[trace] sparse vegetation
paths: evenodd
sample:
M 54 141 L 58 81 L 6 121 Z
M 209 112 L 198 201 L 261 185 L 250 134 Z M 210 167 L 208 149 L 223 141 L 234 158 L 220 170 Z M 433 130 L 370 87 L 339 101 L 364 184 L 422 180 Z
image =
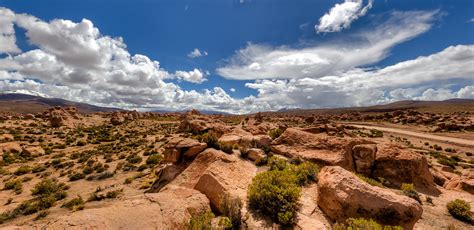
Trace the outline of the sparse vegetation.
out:
M 275 128 L 277 129 L 274 129 L 270 131 L 269 131 L 268 135 L 273 139 L 275 139 L 279 137 L 280 137 L 283 132 L 284 131 L 279 128 Z
M 241 215 L 241 210 L 243 205 L 241 199 L 237 197 L 232 197 L 228 194 L 225 194 L 222 198 L 221 204 L 222 206 L 222 213 L 225 217 L 229 218 L 231 227 L 235 229 L 239 229 L 240 228 L 242 216 Z
M 399 226 L 390 226 L 386 225 L 384 226 L 371 219 L 357 218 L 348 218 L 345 223 L 337 223 L 333 226 L 333 230 L 386 230 L 403 230 L 403 228 Z
M 81 196 L 76 197 L 78 198 L 74 198 L 64 203 L 61 207 L 63 208 L 67 208 L 71 210 L 80 210 L 84 209 L 84 202 Z
M 189 230 L 212 230 L 212 224 L 211 222 L 212 220 L 215 216 L 212 212 L 208 211 L 205 211 L 201 212 L 192 216 L 187 225 Z
M 474 219 L 473 218 L 471 210 L 471 207 L 469 203 L 461 199 L 456 199 L 454 200 L 449 202 L 447 205 L 448 212 L 455 218 L 468 223 L 473 223 Z
M 401 189 L 404 195 L 414 199 L 421 204 L 422 202 L 418 193 L 414 187 L 414 185 L 412 184 L 403 183 L 401 186 Z

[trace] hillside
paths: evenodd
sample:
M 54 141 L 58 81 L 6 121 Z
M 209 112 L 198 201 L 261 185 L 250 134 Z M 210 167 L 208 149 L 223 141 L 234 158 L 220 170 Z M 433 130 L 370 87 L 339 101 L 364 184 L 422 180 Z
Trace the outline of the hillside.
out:
M 308 114 L 314 114 L 312 113 L 322 114 L 326 113 L 331 114 L 335 114 L 351 112 L 367 112 L 371 113 L 390 112 L 397 110 L 415 110 L 421 112 L 433 112 L 437 113 L 460 112 L 467 111 L 474 112 L 474 99 L 448 99 L 450 100 L 438 101 L 422 101 L 408 100 L 400 101 L 382 105 L 377 105 L 365 107 L 356 107 L 338 108 L 316 109 L 290 109 L 278 111 L 276 113 L 289 114 L 301 115 Z
M 38 113 L 42 112 L 51 107 L 58 106 L 74 106 L 77 108 L 79 113 L 84 113 L 105 112 L 119 110 L 121 109 L 109 108 L 96 106 L 84 103 L 74 102 L 62 99 L 56 98 L 45 98 L 43 97 L 24 94 L 9 93 L 7 94 L 0 94 L 0 107 L 1 112 L 26 114 L 29 113 Z

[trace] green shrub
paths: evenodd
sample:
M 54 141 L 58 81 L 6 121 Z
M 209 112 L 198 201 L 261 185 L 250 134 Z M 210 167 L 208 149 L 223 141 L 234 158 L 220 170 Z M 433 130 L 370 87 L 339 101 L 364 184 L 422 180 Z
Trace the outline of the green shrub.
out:
M 277 129 L 270 130 L 268 134 L 272 139 L 276 139 L 276 138 L 280 137 L 283 132 L 284 131 L 279 128 L 275 128 Z
M 469 203 L 463 200 L 459 199 L 455 199 L 455 200 L 449 202 L 447 205 L 448 212 L 455 218 L 465 222 L 471 223 L 474 221 L 472 215 L 471 211 L 471 207 Z
M 142 157 L 141 157 L 137 155 L 129 155 L 127 158 L 127 160 L 129 163 L 136 164 L 141 162 L 142 161 Z
M 200 142 L 203 142 L 207 144 L 207 147 L 212 148 L 219 149 L 218 142 L 218 137 L 216 133 L 211 131 L 208 131 L 210 132 L 205 133 L 198 138 Z
M 80 172 L 76 172 L 76 173 L 69 175 L 70 182 L 71 181 L 76 181 L 82 179 L 84 179 L 86 175 L 84 173 Z
M 67 208 L 71 210 L 82 210 L 84 207 L 84 202 L 81 196 L 76 197 L 78 198 L 74 198 L 64 203 L 61 207 L 63 208 Z
M 316 164 L 309 162 L 304 162 L 296 166 L 293 166 L 290 168 L 296 175 L 297 180 L 298 184 L 303 185 L 308 183 L 312 181 L 314 182 L 317 181 L 317 175 L 319 171 L 319 166 Z
M 21 194 L 23 190 L 22 191 L 23 186 L 22 185 L 22 181 L 20 180 L 8 180 L 10 181 L 5 182 L 3 190 L 15 190 L 13 191 L 17 194 Z
M 221 217 L 220 216 L 218 223 L 217 229 L 232 229 L 233 227 L 231 220 L 231 219 L 225 216 Z M 236 229 L 240 229 L 238 228 L 233 228 Z
M 270 168 L 270 170 L 283 170 L 287 168 L 289 164 L 287 160 L 277 157 L 273 156 L 269 158 L 268 159 L 267 163 Z
M 401 189 L 404 195 L 414 199 L 420 203 L 421 204 L 422 202 L 418 193 L 414 187 L 414 185 L 412 184 L 403 183 L 401 186 Z
M 229 218 L 231 223 L 231 227 L 239 229 L 238 228 L 240 227 L 241 223 L 242 215 L 241 217 L 242 202 L 240 198 L 236 197 L 232 197 L 228 194 L 225 194 L 222 198 L 222 203 L 221 201 L 222 209 L 222 213 L 224 216 Z
M 270 167 L 271 171 L 277 170 L 281 171 L 285 170 L 291 172 L 289 173 L 294 174 L 297 180 L 297 184 L 302 185 L 306 184 L 312 181 L 317 181 L 317 175 L 319 171 L 319 166 L 311 162 L 307 162 L 296 161 L 297 165 L 290 163 L 284 159 L 273 156 L 268 159 L 268 163 L 267 163 Z
M 160 164 L 163 159 L 163 157 L 159 154 L 155 154 L 151 155 L 147 158 L 146 163 L 148 165 L 155 165 Z
M 13 173 L 18 176 L 19 175 L 23 175 L 29 173 L 31 171 L 31 167 L 27 166 L 28 165 L 24 165 L 20 167 Z
M 214 217 L 215 217 L 213 213 L 209 211 L 205 212 L 203 212 L 193 215 L 189 221 L 188 225 L 188 229 L 191 230 L 212 230 L 212 224 L 211 222 Z
M 34 186 L 34 187 L 31 191 L 33 196 L 39 197 L 52 195 L 58 200 L 60 200 L 66 197 L 66 193 L 65 192 L 69 187 L 63 183 L 59 183 L 57 180 L 49 179 L 45 179 L 40 182 Z
M 47 167 L 44 165 L 36 165 L 36 166 L 32 168 L 32 173 L 36 173 L 40 172 L 45 171 Z
M 367 177 L 361 174 L 356 174 L 360 179 L 373 186 L 382 187 L 384 187 L 382 183 L 374 179 L 370 178 Z
M 250 206 L 255 209 L 259 209 L 264 213 L 271 216 L 274 220 L 282 224 L 287 225 L 293 224 L 296 219 L 296 213 L 298 209 L 298 200 L 301 193 L 301 189 L 298 185 L 298 180 L 294 173 L 287 170 L 274 170 L 257 174 L 253 179 L 248 189 L 248 197 Z
M 371 219 L 357 218 L 348 218 L 345 223 L 337 223 L 333 226 L 333 230 L 385 230 L 403 230 L 403 228 L 399 226 L 383 226 L 375 221 Z
M 233 152 L 233 147 L 232 145 L 219 142 L 218 145 L 218 149 L 223 151 L 224 152 L 228 154 L 232 154 Z

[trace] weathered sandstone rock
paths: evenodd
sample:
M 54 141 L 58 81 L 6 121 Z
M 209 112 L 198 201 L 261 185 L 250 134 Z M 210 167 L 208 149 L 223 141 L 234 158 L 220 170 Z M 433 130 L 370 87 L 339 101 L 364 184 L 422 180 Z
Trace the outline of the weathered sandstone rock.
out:
M 318 176 L 318 188 L 319 192 L 318 201 L 319 206 L 327 216 L 336 221 L 343 222 L 348 218 L 352 217 L 357 218 L 357 217 L 372 218 L 383 224 L 390 225 L 399 225 L 407 229 L 412 229 L 417 220 L 421 217 L 423 210 L 420 204 L 413 199 L 402 195 L 399 195 L 389 190 L 370 185 L 360 179 L 352 173 L 338 166 L 327 166 L 322 169 Z

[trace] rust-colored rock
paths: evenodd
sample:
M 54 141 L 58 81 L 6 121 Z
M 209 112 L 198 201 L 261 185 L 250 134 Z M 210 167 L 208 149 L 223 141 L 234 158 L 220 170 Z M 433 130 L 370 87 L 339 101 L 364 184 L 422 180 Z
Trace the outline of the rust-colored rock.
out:
M 413 183 L 418 191 L 438 194 L 439 192 L 435 186 L 434 179 L 429 170 L 427 160 L 423 155 L 414 152 L 408 149 L 402 148 L 401 146 L 393 144 L 383 144 L 377 146 L 378 150 L 376 156 L 372 177 L 377 178 L 381 177 L 390 182 L 392 188 L 400 188 L 402 183 Z
M 209 148 L 199 154 L 193 162 L 177 177 L 169 185 L 176 185 L 195 189 L 201 192 L 207 196 L 214 208 L 221 211 L 221 199 L 223 195 L 228 194 L 233 197 L 238 197 L 244 200 L 246 199 L 247 189 L 257 171 L 256 166 L 249 162 L 238 159 L 237 156 L 227 154 L 221 151 Z
M 71 213 L 70 214 L 61 216 L 51 221 L 47 228 L 54 229 L 156 229 L 186 229 L 186 225 L 193 214 L 209 210 L 209 202 L 205 195 L 195 190 L 187 188 L 173 186 L 169 186 L 158 193 L 150 193 L 141 195 L 118 202 L 110 203 L 106 203 L 105 206 L 101 206 Z
M 337 165 L 350 170 L 354 170 L 354 162 L 352 154 L 352 149 L 355 145 L 366 144 L 373 144 L 373 142 L 362 139 L 354 138 L 344 138 L 315 134 L 294 128 L 288 128 L 281 136 L 272 142 L 272 151 L 290 158 L 300 158 L 324 165 Z
M 175 163 L 181 161 L 181 159 L 185 157 L 188 158 L 193 157 L 203 151 L 207 147 L 207 143 L 201 143 L 195 139 L 185 138 L 173 138 L 164 146 L 165 150 L 164 152 L 165 162 Z
M 444 186 L 447 189 L 465 191 L 473 195 L 474 195 L 474 172 L 469 172 L 459 177 L 455 177 L 448 181 Z
M 407 229 L 412 229 L 417 220 L 421 217 L 423 210 L 420 204 L 415 200 L 405 196 L 397 194 L 389 190 L 370 185 L 360 179 L 352 173 L 338 166 L 327 166 L 322 169 L 318 176 L 318 189 L 319 193 L 318 200 L 318 205 L 328 217 L 335 221 L 343 222 L 348 218 L 352 217 L 356 218 L 361 217 L 374 219 L 383 224 L 390 225 L 399 225 Z
M 375 159 L 377 150 L 377 146 L 374 144 L 363 144 L 361 145 L 355 145 L 352 149 L 353 156 L 355 165 L 355 171 L 362 174 L 367 176 L 371 174 Z
M 253 161 L 258 161 L 264 158 L 265 158 L 266 154 L 265 153 L 262 149 L 255 148 L 251 148 L 247 150 L 248 152 L 247 158 Z

